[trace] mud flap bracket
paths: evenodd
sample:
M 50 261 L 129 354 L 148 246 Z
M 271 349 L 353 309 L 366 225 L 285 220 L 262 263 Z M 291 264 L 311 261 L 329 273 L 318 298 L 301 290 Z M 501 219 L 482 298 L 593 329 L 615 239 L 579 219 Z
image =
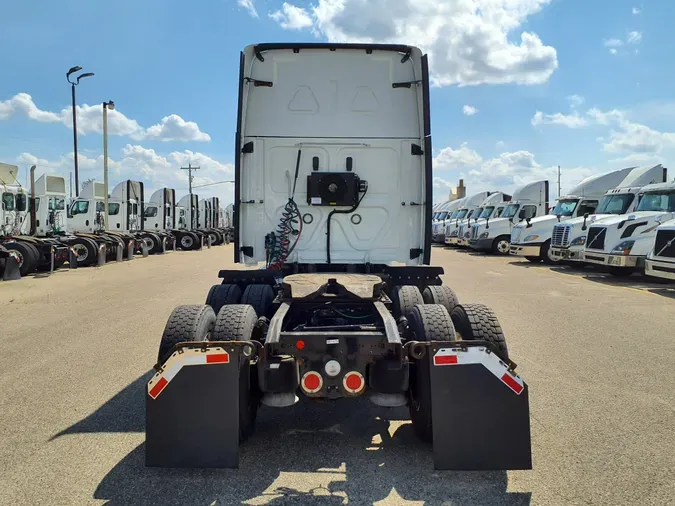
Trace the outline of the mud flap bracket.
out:
M 476 342 L 470 345 L 454 343 L 432 342 L 427 350 L 432 355 L 428 362 L 431 369 L 431 395 L 434 467 L 440 470 L 520 470 L 532 468 L 528 388 L 522 379 L 489 348 Z
M 184 468 L 239 468 L 239 360 L 255 354 L 256 349 L 248 343 L 229 343 L 219 342 L 201 343 L 194 342 L 177 344 L 172 354 L 146 385 L 146 467 Z

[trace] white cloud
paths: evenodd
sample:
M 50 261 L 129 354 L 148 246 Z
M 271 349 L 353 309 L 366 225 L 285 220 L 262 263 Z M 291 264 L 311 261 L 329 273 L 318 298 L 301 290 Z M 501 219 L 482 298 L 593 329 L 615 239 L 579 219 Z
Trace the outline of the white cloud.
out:
M 188 172 L 179 168 L 190 163 L 201 168 L 194 172 L 193 186 L 233 179 L 234 170 L 232 165 L 221 162 L 202 153 L 189 151 L 175 151 L 165 155 L 139 145 L 127 144 L 121 151 L 118 159 L 109 158 L 108 164 L 111 189 L 119 182 L 128 179 L 144 181 L 145 187 L 145 194 L 149 196 L 152 190 L 164 187 L 176 189 L 178 199 L 186 194 L 188 186 Z M 16 158 L 16 162 L 20 167 L 36 165 L 36 178 L 45 173 L 60 175 L 68 180 L 68 176 L 73 170 L 73 152 L 52 160 L 43 159 L 30 153 L 22 153 Z M 103 155 L 94 158 L 78 153 L 79 177 L 80 183 L 89 179 L 103 181 Z M 226 184 L 198 188 L 193 191 L 201 196 L 221 196 L 228 202 L 232 200 L 233 185 Z
M 635 7 L 633 7 L 632 10 L 632 14 L 635 15 L 639 15 L 641 12 L 641 10 Z
M 196 123 L 183 120 L 180 116 L 173 114 L 162 119 L 160 123 L 145 129 L 135 120 L 127 117 L 116 109 L 108 112 L 108 135 L 127 136 L 136 141 L 144 140 L 173 141 L 197 141 L 206 142 L 210 141 L 210 136 L 200 130 Z M 22 115 L 32 120 L 44 123 L 61 123 L 72 129 L 72 107 L 64 108 L 58 113 L 42 110 L 38 108 L 29 94 L 19 93 L 10 99 L 0 102 L 0 120 L 8 120 L 14 115 Z M 85 135 L 89 133 L 102 133 L 102 105 L 84 105 L 76 107 L 77 115 L 77 129 L 79 134 Z
M 610 48 L 609 51 L 610 54 L 615 55 L 617 54 L 617 49 L 613 48 Z
M 557 53 L 554 47 L 544 45 L 537 34 L 519 30 L 529 17 L 539 12 L 551 0 L 484 0 L 478 1 L 436 0 L 319 0 L 308 12 L 285 2 L 283 8 L 272 15 L 292 29 L 305 27 L 333 42 L 369 42 L 398 43 L 405 41 L 418 46 L 429 53 L 433 84 L 438 86 L 516 83 L 531 85 L 546 82 L 558 66 Z M 291 7 L 298 9 L 300 23 L 292 23 L 289 13 Z
M 450 147 L 444 148 L 434 160 L 434 180 L 435 200 L 441 200 L 446 198 L 447 190 L 455 186 L 448 181 L 464 180 L 469 195 L 484 190 L 511 192 L 518 187 L 534 181 L 547 179 L 553 183 L 557 178 L 557 166 L 544 166 L 537 162 L 535 155 L 525 150 L 501 153 L 499 156 L 485 160 L 477 153 L 471 149 L 464 143 L 457 150 Z M 562 169 L 561 180 L 563 188 L 570 187 L 598 170 L 585 167 L 572 167 Z M 471 163 L 467 163 L 467 153 L 471 153 L 470 158 Z M 551 198 L 555 195 L 552 189 Z M 462 152 L 466 156 L 459 156 Z
M 476 114 L 479 110 L 474 107 L 469 105 L 464 105 L 462 109 L 464 115 L 468 116 L 472 116 Z
M 531 120 L 531 124 L 534 126 L 549 124 L 565 126 L 569 128 L 579 128 L 585 126 L 588 122 L 585 118 L 581 117 L 576 111 L 568 115 L 561 113 L 549 114 L 545 114 L 540 111 L 537 111 Z
M 574 94 L 566 97 L 572 108 L 575 108 L 579 106 L 584 102 L 584 98 L 576 94 Z
M 278 10 L 270 14 L 270 17 L 280 24 L 281 27 L 288 30 L 300 30 L 312 27 L 314 22 L 311 16 L 304 8 L 300 8 L 286 2 L 284 2 L 281 10 Z
M 499 149 L 504 147 L 505 146 L 505 142 L 500 140 L 496 142 L 495 147 Z
M 612 39 L 604 40 L 603 43 L 605 47 L 619 47 L 623 45 L 623 41 L 619 39 L 615 38 L 610 38 Z
M 238 5 L 246 9 L 251 16 L 255 18 L 259 17 L 258 13 L 254 5 L 253 0 L 238 0 Z
M 642 33 L 637 31 L 631 31 L 628 35 L 627 42 L 630 44 L 637 44 L 641 41 L 642 37 Z

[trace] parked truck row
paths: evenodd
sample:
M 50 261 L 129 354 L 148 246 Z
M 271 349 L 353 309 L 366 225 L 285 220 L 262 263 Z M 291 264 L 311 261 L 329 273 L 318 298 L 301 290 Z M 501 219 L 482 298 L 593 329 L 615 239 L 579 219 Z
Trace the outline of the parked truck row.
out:
M 176 202 L 175 189 L 165 188 L 158 189 L 147 199 L 143 182 L 128 180 L 119 183 L 110 191 L 106 212 L 104 184 L 94 181 L 87 182 L 77 197 L 67 202 L 65 178 L 57 175 L 43 174 L 35 181 L 35 165 L 30 170 L 30 190 L 23 187 L 17 179 L 18 167 L 0 163 L 0 191 L 2 202 L 0 213 L 0 279 L 14 279 L 40 271 L 53 271 L 67 263 L 71 268 L 98 265 L 111 261 L 132 260 L 136 254 L 160 254 L 170 250 L 198 250 L 204 246 L 227 244 L 233 240 L 232 205 L 221 210 L 218 197 L 200 199 L 197 194 L 188 194 Z
M 456 247 L 469 247 L 473 250 L 520 257 L 532 262 L 580 264 L 601 266 L 613 275 L 624 276 L 637 272 L 660 278 L 675 280 L 675 182 L 668 182 L 667 169 L 660 164 L 655 166 L 629 167 L 585 178 L 549 208 L 549 184 L 547 180 L 531 183 L 515 190 L 511 197 L 502 195 L 498 192 L 490 193 L 479 205 L 475 204 L 486 192 L 437 206 L 435 213 L 437 231 L 445 226 L 444 242 L 438 236 L 435 241 Z

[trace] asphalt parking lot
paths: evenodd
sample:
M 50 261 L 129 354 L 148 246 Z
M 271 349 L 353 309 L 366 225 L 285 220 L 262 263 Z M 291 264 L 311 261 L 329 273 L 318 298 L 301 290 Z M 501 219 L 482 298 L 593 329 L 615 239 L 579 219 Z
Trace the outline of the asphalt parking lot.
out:
M 433 471 L 430 449 L 414 439 L 405 409 L 391 411 L 374 407 L 366 401 L 309 405 L 302 403 L 286 410 L 261 409 L 255 436 L 242 448 L 239 470 L 162 470 L 144 468 L 144 392 L 164 324 L 174 306 L 184 303 L 202 303 L 220 268 L 231 266 L 231 245 L 198 252 L 178 252 L 103 267 L 56 272 L 52 275 L 0 284 L 0 504 L 197 504 L 201 505 L 262 504 L 558 505 L 567 504 L 673 504 L 675 500 L 675 285 L 654 283 L 638 276 L 618 280 L 593 271 L 534 265 L 507 257 L 489 257 L 435 247 L 432 262 L 445 268 L 445 282 L 455 290 L 462 302 L 480 302 L 493 306 L 506 333 L 510 354 L 530 389 L 534 470 L 513 472 L 463 473 Z

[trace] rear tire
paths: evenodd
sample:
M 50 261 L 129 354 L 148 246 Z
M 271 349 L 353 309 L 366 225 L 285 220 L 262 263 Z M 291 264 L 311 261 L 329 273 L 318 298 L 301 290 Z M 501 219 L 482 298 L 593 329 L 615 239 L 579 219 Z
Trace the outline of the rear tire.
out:
M 97 245 L 93 240 L 84 237 L 80 237 L 72 240 L 69 245 L 75 249 L 78 267 L 84 267 L 89 266 L 97 262 L 98 256 L 98 249 Z
M 408 391 L 408 403 L 413 429 L 418 438 L 426 442 L 432 442 L 433 438 L 431 395 L 430 354 L 428 351 L 421 359 L 415 360 L 413 369 L 410 375 L 410 387 Z M 455 341 L 455 331 L 452 320 L 446 308 L 439 304 L 417 305 L 408 316 L 410 327 L 415 334 L 415 341 Z
M 246 287 L 241 298 L 241 304 L 247 304 L 253 307 L 258 317 L 268 316 L 273 301 L 275 296 L 274 291 L 271 286 L 264 284 L 251 284 Z
M 426 287 L 422 293 L 423 299 L 425 304 L 438 304 L 442 305 L 447 309 L 448 313 L 452 312 L 455 306 L 459 304 L 458 298 L 451 288 L 445 285 L 432 285 Z
M 19 267 L 21 278 L 32 272 L 37 268 L 38 261 L 32 249 L 26 243 L 20 242 L 12 242 L 10 243 L 5 243 L 4 246 L 6 250 L 15 252 L 19 261 Z
M 256 328 L 257 316 L 253 306 L 245 304 L 225 305 L 218 314 L 211 337 L 211 341 L 251 341 L 258 337 L 254 335 Z M 258 384 L 256 367 L 242 355 L 240 363 L 239 390 L 239 441 L 244 441 L 250 437 L 254 430 L 257 413 L 261 400 L 261 394 Z
M 239 304 L 242 298 L 242 292 L 238 285 L 234 284 L 222 284 L 218 285 L 213 285 L 208 293 L 205 304 L 211 306 L 217 315 L 223 306 L 231 304 Z
M 158 362 L 163 363 L 171 355 L 171 351 L 174 345 L 182 342 L 195 341 L 195 342 L 208 340 L 214 327 L 216 316 L 212 308 L 207 305 L 182 305 L 175 308 L 169 317 L 162 336 L 159 348 L 158 357 Z
M 407 317 L 417 304 L 424 305 L 424 300 L 418 287 L 411 285 L 405 285 L 403 286 L 395 286 L 392 290 L 391 298 L 392 298 L 394 314 L 396 318 L 403 316 Z
M 452 321 L 457 335 L 457 339 L 466 340 L 480 340 L 487 341 L 494 345 L 497 350 L 496 355 L 505 362 L 509 360 L 508 350 L 504 334 L 500 324 L 494 312 L 487 306 L 480 304 L 464 304 L 456 306 L 451 315 Z

